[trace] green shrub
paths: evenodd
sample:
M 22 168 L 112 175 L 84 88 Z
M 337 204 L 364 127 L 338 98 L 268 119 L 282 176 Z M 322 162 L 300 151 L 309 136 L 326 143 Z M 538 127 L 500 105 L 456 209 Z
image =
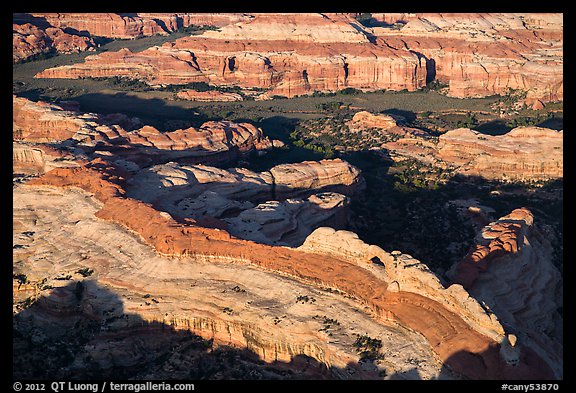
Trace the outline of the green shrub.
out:
M 342 90 L 338 91 L 339 94 L 344 95 L 355 95 L 361 93 L 362 93 L 362 91 L 354 88 L 349 87 Z

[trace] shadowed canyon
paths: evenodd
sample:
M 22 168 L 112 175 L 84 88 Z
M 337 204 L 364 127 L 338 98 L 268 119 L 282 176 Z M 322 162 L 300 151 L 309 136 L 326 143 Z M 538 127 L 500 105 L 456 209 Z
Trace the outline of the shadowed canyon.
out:
M 131 14 L 13 13 L 13 377 L 23 379 L 286 379 L 563 380 L 563 14 L 408 14 L 364 13 L 270 14 L 135 13 Z

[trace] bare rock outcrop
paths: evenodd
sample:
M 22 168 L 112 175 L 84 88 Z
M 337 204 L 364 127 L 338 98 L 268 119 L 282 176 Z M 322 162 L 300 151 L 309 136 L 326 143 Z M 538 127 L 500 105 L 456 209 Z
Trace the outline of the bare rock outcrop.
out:
M 234 93 L 226 93 L 215 91 L 204 91 L 187 90 L 178 92 L 176 96 L 181 99 L 187 100 L 204 102 L 221 101 L 227 102 L 234 101 L 242 101 L 243 99 L 241 95 Z
M 338 192 L 347 195 L 354 195 L 364 184 L 359 170 L 340 158 L 332 160 L 310 161 L 292 164 L 282 164 L 263 172 L 258 173 L 243 168 L 221 169 L 204 165 L 184 165 L 172 162 L 143 169 L 132 178 L 129 193 L 139 199 L 152 203 L 157 200 L 167 204 L 171 200 L 176 201 L 185 197 L 196 196 L 205 191 L 213 191 L 226 198 L 236 200 L 263 201 L 310 195 L 315 192 L 324 191 Z
M 518 363 L 514 366 L 508 365 L 500 353 L 500 341 L 494 339 L 492 334 L 486 335 L 487 329 L 478 330 L 474 321 L 463 318 L 466 313 L 458 306 L 462 302 L 452 303 L 441 295 L 431 298 L 419 294 L 408 285 L 405 290 L 402 284 L 395 290 L 387 290 L 394 283 L 385 279 L 383 275 L 396 272 L 397 267 L 383 256 L 385 272 L 375 273 L 360 264 L 330 255 L 316 254 L 299 249 L 268 246 L 234 238 L 224 231 L 199 227 L 191 223 L 181 225 L 169 216 L 140 201 L 125 197 L 122 175 L 104 162 L 95 162 L 81 168 L 64 168 L 54 169 L 41 177 L 27 182 L 27 186 L 78 187 L 94 195 L 101 203 L 101 208 L 94 214 L 101 219 L 113 221 L 137 233 L 142 240 L 163 255 L 182 258 L 190 258 L 207 262 L 216 260 L 236 264 L 257 266 L 266 270 L 287 275 L 311 285 L 333 288 L 367 306 L 382 323 L 394 322 L 418 332 L 424 336 L 434 351 L 446 365 L 458 373 L 474 379 L 491 378 L 552 378 L 553 374 L 544 361 L 529 348 L 523 348 Z M 434 275 L 431 279 L 414 280 L 430 293 L 447 293 Z M 399 271 L 408 275 L 415 262 L 400 266 Z M 429 286 L 429 282 L 435 283 L 441 288 Z M 411 282 L 407 278 L 402 282 Z
M 45 143 L 54 142 L 59 142 L 71 138 L 79 131 L 86 126 L 86 121 L 69 111 L 65 111 L 57 105 L 40 101 L 36 102 L 20 97 L 13 95 L 13 135 L 15 140 L 20 140 L 30 142 L 41 142 Z
M 131 178 L 127 190 L 129 196 L 152 204 L 155 208 L 169 213 L 179 220 L 193 219 L 207 226 L 227 229 L 232 235 L 266 244 L 298 246 L 317 227 L 327 225 L 341 228 L 347 225 L 348 217 L 349 197 L 333 191 L 339 191 L 349 195 L 355 194 L 363 184 L 359 171 L 343 160 L 322 160 L 322 161 L 280 165 L 260 173 L 241 168 L 221 169 L 203 165 L 183 165 L 172 162 L 143 169 Z M 287 174 L 294 175 L 302 182 L 298 182 Z
M 231 263 L 224 258 L 185 258 L 177 260 L 161 256 L 132 233 L 114 223 L 95 218 L 100 203 L 81 190 L 39 186 L 22 186 L 14 189 L 14 272 L 27 274 L 30 284 L 20 286 L 14 279 L 14 301 L 38 295 L 34 305 L 14 315 L 14 361 L 16 377 L 29 377 L 33 371 L 37 377 L 66 377 L 89 378 L 95 368 L 101 378 L 120 374 L 144 379 L 205 378 L 264 378 L 364 379 L 387 378 L 410 371 L 405 378 L 458 378 L 449 373 L 421 335 L 404 327 L 376 320 L 359 305 L 336 294 L 277 273 L 248 265 Z M 354 347 L 355 334 L 364 334 L 380 340 L 388 362 L 362 367 Z M 46 351 L 45 347 L 56 343 L 71 350 L 71 356 L 61 356 L 62 351 Z M 245 351 L 257 356 L 252 365 L 241 355 Z M 228 346 L 232 347 L 231 356 L 215 357 Z M 76 272 L 87 267 L 94 271 L 88 278 Z M 413 375 L 414 359 L 418 359 L 418 374 Z M 305 303 L 296 301 L 299 296 L 311 299 Z M 44 282 L 43 290 L 36 287 L 37 282 Z M 307 356 L 306 361 L 298 362 L 300 356 Z M 326 320 L 335 321 L 327 328 Z
M 371 43 L 369 35 L 357 21 L 345 15 L 299 14 L 260 14 L 247 21 L 223 27 L 220 32 L 210 31 L 200 36 L 187 37 L 136 53 L 124 50 L 87 57 L 84 63 L 58 67 L 42 71 L 35 77 L 44 78 L 77 78 L 89 76 L 123 76 L 143 80 L 151 84 L 182 84 L 202 81 L 217 85 L 235 85 L 245 88 L 269 89 L 261 97 L 268 98 L 277 95 L 291 97 L 316 91 L 335 91 L 350 87 L 365 90 L 387 89 L 392 90 L 416 90 L 424 85 L 426 76 L 425 66 L 417 55 L 402 48 L 396 49 Z
M 269 89 L 260 98 L 269 98 L 275 95 L 291 97 L 318 91 L 336 91 L 349 87 L 365 90 L 415 90 L 434 80 L 447 84 L 449 95 L 457 97 L 481 97 L 496 94 L 507 94 L 513 90 L 525 91 L 531 103 L 563 100 L 563 23 L 561 14 L 479 14 L 473 13 L 429 14 L 374 14 L 373 19 L 387 23 L 395 21 L 392 27 L 364 27 L 348 14 L 263 14 L 235 17 L 238 23 L 230 23 L 217 32 L 209 31 L 200 36 L 185 38 L 135 54 L 124 51 L 109 53 L 86 59 L 85 63 L 45 70 L 37 77 L 56 78 L 76 78 L 88 76 L 125 76 L 143 80 L 151 84 L 179 84 L 202 81 L 218 85 L 237 85 L 242 87 Z M 132 18 L 139 27 L 127 35 L 143 34 L 145 21 L 165 20 L 158 17 L 150 19 L 116 15 L 113 19 Z M 175 23 L 162 22 L 168 27 Z
M 518 127 L 503 135 L 490 135 L 466 128 L 460 128 L 448 131 L 436 138 L 422 130 L 406 127 L 394 127 L 384 132 L 397 135 L 382 144 L 383 154 L 397 162 L 412 159 L 442 170 L 450 174 L 459 174 L 503 181 L 525 182 L 563 178 L 563 131 L 534 126 L 528 127 Z M 348 123 L 353 125 L 358 123 Z
M 392 116 L 384 114 L 373 114 L 369 112 L 365 111 L 361 111 L 356 113 L 353 117 L 347 124 L 350 129 L 354 131 L 355 130 L 374 128 L 389 130 L 397 126 L 397 124 L 395 120 Z
M 42 144 L 21 143 L 15 142 L 12 147 L 13 155 L 13 173 L 18 174 L 41 174 L 58 167 L 78 166 L 83 162 L 70 152 L 55 148 L 48 145 Z
M 394 21 L 405 23 L 398 28 L 376 27 L 371 30 L 381 44 L 414 50 L 425 57 L 428 69 L 428 80 L 436 79 L 448 85 L 449 95 L 457 97 L 480 97 L 495 94 L 506 94 L 510 89 L 526 91 L 530 99 L 539 99 L 543 102 L 563 100 L 563 29 L 562 14 L 524 14 L 502 13 L 497 14 L 455 13 L 427 13 L 410 15 L 392 14 L 376 14 L 372 17 L 387 23 Z
M 75 31 L 93 37 L 104 37 L 116 39 L 130 39 L 158 34 L 165 35 L 184 27 L 194 25 L 219 27 L 249 19 L 249 15 L 239 14 L 177 13 L 133 13 L 129 14 L 105 13 L 33 13 L 25 14 L 14 14 L 14 21 L 20 23 L 27 23 L 46 24 L 57 28 Z
M 311 161 L 306 161 L 294 164 L 284 164 L 278 165 L 270 169 L 270 173 L 274 181 L 276 197 L 280 197 L 304 195 L 308 193 L 310 189 L 317 190 L 327 190 L 349 195 L 353 194 L 364 187 L 364 181 L 360 174 L 360 170 L 345 161 L 341 159 L 329 159 L 331 160 Z
M 533 216 L 529 210 L 522 208 L 514 211 L 483 228 L 477 238 L 477 243 L 465 258 L 453 266 L 447 274 L 453 282 L 461 284 L 477 299 L 499 317 L 503 324 L 513 330 L 518 340 L 530 346 L 552 366 L 557 377 L 562 378 L 562 345 L 563 339 L 562 318 L 557 309 L 562 306 L 562 280 L 559 272 L 552 262 L 553 249 L 545 233 L 535 225 Z
M 476 131 L 461 128 L 447 132 L 440 136 L 438 146 L 438 158 L 450 164 L 458 167 L 457 171 L 469 175 L 481 176 L 487 178 L 502 178 L 516 180 L 559 178 L 563 176 L 563 132 L 539 127 L 518 127 L 503 135 L 498 136 L 484 135 Z
M 294 247 L 299 246 L 314 229 L 323 226 L 328 226 L 334 228 L 344 228 L 348 222 L 348 209 L 351 199 L 341 194 L 328 192 L 311 195 L 307 200 L 297 199 L 287 199 L 283 201 L 269 201 L 243 211 L 235 217 L 223 220 L 228 223 L 228 231 L 234 236 L 241 238 L 255 241 L 262 244 L 281 245 Z
M 48 54 L 54 51 L 58 53 L 75 53 L 90 50 L 94 50 L 95 44 L 91 38 L 67 33 L 61 29 L 52 27 L 42 29 L 29 23 L 23 24 L 13 24 L 13 63 L 23 61 L 40 54 Z
M 111 114 L 104 116 L 92 113 L 83 113 L 68 111 L 57 105 L 40 101 L 36 102 L 20 97 L 13 96 L 13 135 L 15 141 L 43 143 L 64 143 L 67 147 L 78 149 L 77 154 L 82 154 L 88 157 L 110 157 L 114 154 L 117 161 L 131 161 L 135 171 L 141 165 L 169 161 L 173 159 L 187 159 L 193 162 L 224 162 L 255 150 L 267 150 L 272 148 L 272 142 L 264 135 L 262 130 L 248 123 L 236 123 L 228 121 L 209 121 L 196 128 L 192 127 L 163 133 L 151 126 L 136 127 L 141 126 L 140 120 L 119 114 Z

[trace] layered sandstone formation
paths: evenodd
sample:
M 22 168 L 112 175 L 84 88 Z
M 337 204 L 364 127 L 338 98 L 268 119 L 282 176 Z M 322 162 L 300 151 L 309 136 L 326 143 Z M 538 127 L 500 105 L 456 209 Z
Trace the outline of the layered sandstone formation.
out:
M 93 37 L 104 37 L 118 39 L 130 39 L 158 34 L 165 35 L 184 27 L 195 25 L 202 26 L 206 25 L 219 27 L 249 19 L 248 15 L 239 14 L 179 13 L 136 13 L 126 14 L 104 13 L 32 13 L 28 14 L 14 14 L 14 22 L 25 23 L 47 24 L 54 27 L 75 31 Z
M 26 60 L 32 57 L 42 54 L 48 54 L 53 52 L 62 53 L 75 53 L 90 50 L 94 50 L 95 44 L 91 38 L 66 33 L 61 28 L 51 28 L 41 29 L 29 23 L 19 25 L 13 23 L 13 63 Z
M 356 113 L 346 124 L 351 132 L 368 131 L 379 133 L 385 141 L 380 147 L 380 153 L 396 161 L 414 159 L 449 172 L 498 180 L 517 181 L 545 180 L 563 177 L 563 132 L 536 126 L 518 127 L 505 134 L 493 136 L 466 128 L 461 128 L 448 131 L 438 137 L 434 137 L 423 130 L 398 125 L 391 116 L 383 114 L 374 114 L 364 111 Z
M 15 189 L 21 214 L 37 217 L 16 225 L 15 243 L 18 271 L 41 280 L 59 281 L 59 274 L 92 260 L 84 247 L 76 259 L 69 256 L 70 246 L 58 243 L 75 237 L 55 230 L 56 238 L 41 228 L 63 228 L 82 237 L 96 248 L 91 266 L 97 268 L 99 282 L 129 300 L 142 297 L 135 287 L 152 294 L 157 302 L 179 306 L 143 308 L 149 301 L 136 301 L 130 312 L 134 317 L 113 318 L 105 324 L 127 340 L 134 326 L 149 321 L 191 331 L 218 342 L 253 349 L 262 359 L 290 361 L 296 353 L 310 356 L 319 362 L 347 369 L 356 356 L 351 349 L 351 337 L 330 330 L 331 336 L 315 335 L 330 328 L 309 329 L 306 324 L 298 323 L 279 331 L 276 327 L 291 308 L 278 308 L 269 322 L 262 320 L 258 298 L 252 315 L 239 302 L 210 299 L 203 305 L 187 307 L 174 291 L 181 278 L 154 287 L 146 275 L 158 283 L 158 267 L 175 262 L 198 267 L 205 275 L 214 263 L 227 267 L 238 265 L 274 276 L 280 274 L 286 280 L 319 289 L 326 288 L 348 296 L 347 304 L 367 310 L 381 329 L 392 327 L 407 338 L 407 329 L 420 333 L 425 340 L 410 338 L 413 342 L 428 343 L 416 349 L 429 365 L 421 368 L 429 376 L 439 371 L 440 363 L 459 374 L 472 378 L 549 378 L 555 376 L 541 357 L 525 346 L 523 336 L 512 348 L 498 318 L 486 312 L 459 284 L 445 288 L 441 281 L 421 263 L 406 255 L 390 254 L 377 247 L 364 244 L 354 234 L 319 228 L 297 249 L 267 245 L 240 239 L 234 235 L 252 238 L 263 243 L 297 245 L 306 234 L 322 223 L 338 221 L 348 200 L 342 195 L 317 193 L 321 191 L 353 192 L 363 186 L 358 170 L 340 159 L 280 165 L 260 174 L 242 168 L 225 170 L 201 165 L 165 164 L 142 170 L 120 163 L 123 149 L 191 150 L 196 143 L 187 144 L 184 130 L 162 134 L 146 126 L 127 131 L 92 114 L 80 115 L 51 106 L 15 99 L 18 109 L 13 116 L 22 140 L 31 135 L 39 141 L 72 140 L 65 151 L 81 159 L 72 161 L 77 167 L 55 168 Z M 26 143 L 15 156 L 22 167 L 49 169 L 46 159 Z M 114 348 L 95 339 L 89 347 L 100 348 L 93 358 L 106 370 L 116 363 L 130 366 L 125 350 L 117 349 L 120 357 L 113 361 L 101 354 Z M 153 264 L 144 266 L 131 277 L 126 276 L 125 266 L 150 260 L 130 246 L 125 249 L 126 237 L 147 250 L 142 241 L 157 253 Z M 57 291 L 38 305 L 57 315 L 71 312 L 64 293 Z M 240 149 L 255 146 L 254 134 L 240 127 L 238 132 L 228 129 L 223 132 Z M 401 369 L 405 364 L 390 340 L 408 340 L 389 335 L 385 351 L 395 360 L 386 363 L 388 368 Z M 41 213 L 44 201 L 53 197 L 62 202 L 49 203 L 50 209 L 73 209 L 79 203 L 85 203 L 76 215 L 60 210 L 53 214 Z M 104 226 L 107 220 L 128 229 L 93 231 L 95 221 Z M 60 225 L 50 221 L 38 225 L 39 217 L 63 217 L 68 224 Z M 100 243 L 117 250 L 120 263 L 98 248 Z M 102 319 L 93 302 L 81 314 Z M 245 199 L 269 201 L 268 195 L 280 201 L 249 205 Z M 169 209 L 191 210 L 197 214 L 180 216 Z M 79 301 L 85 287 L 76 286 L 72 293 Z M 313 322 L 318 314 L 307 314 L 299 319 Z M 357 327 L 356 319 L 335 325 Z M 37 246 L 31 243 L 35 231 L 39 231 Z M 42 247 L 50 247 L 47 265 Z M 304 197 L 311 194 L 307 200 L 283 199 L 295 196 Z M 68 250 L 66 259 L 53 250 Z M 181 292 L 190 300 L 189 285 Z M 16 327 L 26 331 L 27 321 Z M 119 120 L 119 116 L 108 116 L 107 121 Z M 111 236 L 116 240 L 110 241 L 97 236 Z M 99 298 L 98 290 L 87 298 Z M 342 337 L 333 343 L 327 337 Z M 93 156 L 107 157 L 89 162 Z M 518 365 L 507 365 L 512 357 Z M 214 304 L 224 307 L 217 313 Z M 57 132 L 52 136 L 46 125 Z M 81 371 L 84 360 L 77 360 Z M 222 127 L 217 123 L 206 128 Z M 202 137 L 210 141 L 209 132 Z M 47 325 L 55 320 L 47 317 Z M 543 357 L 550 363 L 556 359 Z M 208 288 L 201 286 L 199 294 Z M 89 194 L 78 193 L 77 188 Z
M 71 138 L 79 131 L 85 127 L 86 121 L 70 111 L 64 111 L 60 106 L 40 101 L 36 102 L 20 97 L 13 95 L 13 136 L 15 140 L 21 140 L 31 142 L 41 142 L 45 143 L 60 142 Z
M 209 358 L 224 346 L 244 348 L 268 362 L 246 369 L 243 365 L 246 361 L 235 356 L 228 362 L 215 357 L 220 372 L 211 378 L 248 379 L 304 378 L 372 379 L 395 375 L 407 378 L 456 378 L 445 369 L 422 336 L 400 325 L 382 323 L 373 318 L 355 303 L 337 294 L 283 275 L 244 264 L 229 263 L 226 258 L 187 258 L 176 260 L 160 256 L 132 233 L 113 223 L 96 218 L 100 203 L 81 190 L 56 187 L 21 186 L 14 191 L 14 272 L 27 274 L 30 284 L 20 286 L 15 281 L 14 294 L 23 300 L 37 292 L 40 298 L 33 306 L 17 314 L 14 319 L 14 354 L 15 376 L 30 377 L 31 370 L 47 373 L 36 377 L 84 378 L 129 376 L 138 379 L 206 378 L 201 374 L 190 374 L 191 370 L 209 372 L 210 362 L 198 362 L 195 352 Z M 381 339 L 387 361 L 383 364 L 362 366 L 354 349 L 355 333 Z M 189 331 L 213 342 L 211 348 L 204 343 L 195 349 L 193 339 L 183 333 Z M 76 271 L 88 267 L 95 272 L 86 279 Z M 47 278 L 45 289 L 38 291 L 33 284 Z M 298 356 L 310 356 L 312 361 L 297 363 Z M 309 302 L 297 302 L 298 296 L 308 296 Z M 418 373 L 414 374 L 414 359 L 418 359 Z M 336 321 L 326 328 L 324 318 Z
M 79 166 L 78 158 L 71 152 L 49 146 L 50 145 L 39 144 L 19 143 L 15 142 L 12 147 L 13 155 L 13 173 L 31 175 L 44 173 L 58 167 Z
M 459 14 L 374 14 L 374 18 L 388 24 L 402 22 L 398 27 L 364 27 L 348 14 L 258 14 L 226 26 L 217 32 L 209 31 L 200 36 L 185 38 L 137 53 L 123 51 L 104 54 L 86 59 L 85 63 L 45 70 L 37 77 L 56 78 L 76 78 L 88 76 L 125 76 L 144 80 L 151 84 L 179 84 L 202 81 L 218 85 L 233 85 L 269 89 L 260 98 L 269 98 L 275 95 L 291 97 L 318 91 L 336 91 L 349 87 L 365 90 L 415 90 L 434 80 L 447 84 L 449 95 L 457 97 L 480 97 L 497 94 L 507 94 L 512 90 L 526 91 L 528 103 L 563 100 L 563 23 L 561 14 Z
M 188 37 L 137 53 L 125 50 L 88 57 L 84 63 L 47 69 L 36 76 L 46 78 L 78 78 L 88 76 L 124 76 L 143 80 L 151 84 L 180 84 L 202 81 L 217 85 L 235 85 L 247 88 L 269 89 L 261 98 L 277 95 L 291 97 L 316 91 L 335 91 L 350 87 L 366 90 L 388 89 L 393 90 L 407 89 L 412 91 L 425 85 L 425 65 L 417 55 L 402 48 L 396 49 L 371 43 L 369 35 L 354 19 L 344 15 L 300 14 L 260 14 L 247 21 L 223 27 L 220 32 L 210 31 L 200 36 Z
M 395 120 L 392 116 L 384 114 L 373 114 L 369 112 L 365 111 L 361 111 L 356 113 L 353 117 L 347 124 L 350 130 L 354 131 L 359 130 L 365 129 L 376 128 L 384 130 L 389 130 L 397 126 L 397 124 Z
M 463 174 L 488 178 L 500 178 L 516 180 L 563 178 L 563 132 L 539 127 L 518 127 L 503 135 L 497 136 L 484 135 L 476 131 L 462 128 L 450 131 L 440 136 L 438 146 L 438 158 L 450 164 L 458 167 L 457 171 Z
M 193 219 L 205 226 L 225 229 L 235 236 L 265 244 L 286 245 L 296 246 L 302 244 L 306 237 L 317 227 L 327 225 L 341 228 L 347 225 L 350 200 L 346 195 L 356 195 L 365 184 L 358 170 L 343 160 L 338 159 L 279 165 L 260 173 L 241 168 L 221 169 L 203 165 L 183 165 L 172 162 L 143 169 L 135 174 L 128 183 L 127 195 L 151 204 L 157 209 L 168 213 L 179 220 Z
M 518 209 L 484 227 L 477 237 L 477 243 L 465 258 L 453 266 L 448 274 L 452 281 L 462 285 L 487 308 L 498 316 L 501 322 L 512 329 L 519 340 L 523 340 L 551 365 L 555 365 L 554 372 L 558 375 L 562 375 L 561 362 L 563 351 L 563 330 L 562 318 L 558 311 L 562 304 L 562 280 L 559 272 L 552 262 L 553 249 L 545 233 L 535 225 L 533 215 L 526 209 Z
M 119 114 L 113 114 L 104 116 L 91 113 L 81 113 L 65 110 L 58 105 L 31 101 L 24 98 L 13 96 L 13 140 L 32 143 L 59 143 L 74 151 L 76 155 L 91 157 L 113 157 L 116 163 L 134 171 L 145 165 L 177 159 L 187 159 L 191 161 L 220 162 L 236 159 L 240 155 L 256 150 L 267 150 L 272 148 L 272 142 L 264 136 L 262 130 L 248 123 L 236 123 L 228 121 L 209 121 L 196 128 L 192 127 L 163 133 L 151 126 L 136 127 L 141 125 L 138 119 Z
M 254 241 L 261 244 L 284 245 L 293 247 L 301 245 L 312 231 L 319 227 L 344 228 L 348 223 L 348 208 L 351 200 L 345 195 L 330 192 L 314 194 L 305 200 L 292 198 L 281 201 L 269 201 L 243 211 L 235 217 L 224 219 L 227 224 L 227 229 L 233 236 Z
M 141 239 L 162 255 L 177 257 L 183 262 L 218 263 L 222 262 L 259 267 L 267 271 L 285 274 L 308 285 L 334 289 L 367 307 L 381 324 L 407 327 L 422 334 L 445 365 L 458 373 L 473 378 L 547 378 L 554 377 L 549 367 L 529 348 L 523 346 L 518 355 L 518 363 L 514 366 L 508 365 L 499 351 L 503 331 L 496 318 L 486 314 L 480 306 L 459 287 L 445 290 L 435 275 L 408 256 L 400 258 L 397 253 L 392 255 L 368 245 L 363 246 L 373 251 L 378 251 L 377 255 L 365 254 L 369 259 L 351 261 L 349 257 L 338 256 L 338 252 L 311 251 L 281 247 L 272 247 L 234 238 L 224 231 L 199 227 L 192 224 L 179 224 L 170 217 L 137 200 L 126 197 L 123 187 L 125 174 L 101 160 L 80 168 L 67 168 L 55 169 L 40 178 L 32 180 L 22 187 L 76 187 L 83 189 L 99 201 L 94 211 L 97 218 L 115 222 L 137 233 Z M 176 325 L 191 329 L 189 319 L 185 318 Z M 317 351 L 310 356 L 325 359 Z M 341 240 L 334 243 L 348 249 Z M 144 259 L 129 257 L 131 261 Z M 283 351 L 276 350 L 276 357 Z M 134 289 L 135 281 L 129 286 Z
M 227 93 L 215 91 L 204 91 L 204 92 L 192 90 L 187 90 L 178 92 L 176 96 L 181 99 L 195 101 L 207 102 L 218 101 L 230 102 L 231 101 L 241 101 L 244 99 L 241 95 L 234 93 Z
M 228 199 L 241 201 L 250 200 L 255 202 L 294 197 L 308 196 L 315 192 L 331 191 L 351 195 L 358 192 L 364 185 L 359 169 L 340 159 L 309 161 L 291 164 L 282 164 L 260 173 L 241 168 L 222 169 L 204 165 L 184 165 L 172 162 L 143 169 L 134 175 L 127 190 L 130 196 L 151 203 L 160 203 L 170 211 L 167 207 L 172 204 L 177 205 L 184 197 L 195 197 L 206 191 L 212 191 Z
M 408 48 L 421 54 L 426 59 L 428 70 L 428 80 L 436 79 L 448 85 L 448 94 L 457 97 L 479 97 L 497 94 L 506 94 L 510 89 L 526 91 L 528 100 L 532 103 L 539 99 L 543 102 L 563 100 L 563 27 L 562 14 L 467 14 L 463 13 L 449 14 L 373 14 L 374 18 L 387 23 L 401 22 L 406 23 L 399 29 L 375 26 L 372 30 L 379 43 L 397 48 Z

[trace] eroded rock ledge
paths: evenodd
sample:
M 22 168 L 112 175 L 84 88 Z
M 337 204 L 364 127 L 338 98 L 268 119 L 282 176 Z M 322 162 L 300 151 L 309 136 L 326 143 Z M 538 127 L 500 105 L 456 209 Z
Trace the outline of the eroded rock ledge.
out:
M 393 26 L 364 27 L 349 14 L 263 14 L 240 17 L 230 14 L 238 23 L 227 24 L 219 31 L 209 31 L 199 36 L 187 37 L 136 53 L 125 50 L 88 57 L 83 63 L 47 69 L 36 76 L 44 78 L 66 78 L 123 76 L 143 80 L 153 85 L 205 82 L 215 85 L 267 89 L 259 98 L 267 99 L 277 95 L 291 97 L 320 91 L 333 92 L 349 87 L 366 91 L 379 90 L 416 90 L 435 80 L 446 85 L 448 94 L 457 97 L 483 97 L 496 94 L 505 95 L 514 90 L 526 92 L 526 104 L 563 100 L 563 30 L 562 14 L 461 13 L 427 14 L 409 15 L 375 14 L 375 20 L 400 22 Z M 145 34 L 142 23 L 151 23 L 151 19 L 141 18 L 139 28 L 130 34 Z M 87 25 L 100 21 L 83 21 Z M 75 19 L 82 20 L 81 15 L 76 14 Z M 122 19 L 117 15 L 110 19 Z
M 403 263 L 404 259 L 400 258 L 395 267 L 394 256 L 381 251 L 378 258 L 385 265 L 379 275 L 345 259 L 323 254 L 314 254 L 284 247 L 272 247 L 234 238 L 224 231 L 180 224 L 145 203 L 126 197 L 122 185 L 123 177 L 105 162 L 95 162 L 80 168 L 58 168 L 26 184 L 34 186 L 78 187 L 93 194 L 102 204 L 102 208 L 95 214 L 99 218 L 116 222 L 138 234 L 141 239 L 163 255 L 174 257 L 190 257 L 204 261 L 217 260 L 252 265 L 295 278 L 316 286 L 332 288 L 350 296 L 368 307 L 380 320 L 393 321 L 416 331 L 423 335 L 440 358 L 455 371 L 471 378 L 532 378 L 537 375 L 541 378 L 554 378 L 550 368 L 528 348 L 523 348 L 518 365 L 510 366 L 500 356 L 498 339 L 504 333 L 499 323 L 486 315 L 474 301 L 470 300 L 476 307 L 464 306 L 467 300 L 449 306 L 457 298 L 469 298 L 464 290 L 445 289 L 434 275 L 421 266 L 413 271 L 419 273 L 402 278 L 398 271 L 404 272 L 411 265 Z M 459 315 L 478 314 L 475 319 L 486 321 L 481 334 L 475 324 L 464 319 Z M 460 292 L 459 296 L 449 296 L 450 292 Z M 387 289 L 396 285 L 396 291 Z M 451 311 L 451 307 L 458 309 L 457 313 Z M 363 263 L 372 264 L 369 258 Z

